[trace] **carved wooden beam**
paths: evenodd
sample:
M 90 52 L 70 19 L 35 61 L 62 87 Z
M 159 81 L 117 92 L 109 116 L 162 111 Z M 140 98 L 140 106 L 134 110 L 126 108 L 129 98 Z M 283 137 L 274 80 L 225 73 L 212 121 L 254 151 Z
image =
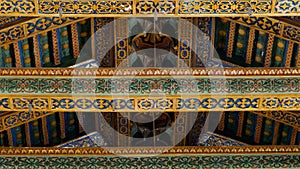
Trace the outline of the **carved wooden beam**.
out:
M 159 15 L 177 17 L 192 16 L 196 17 L 229 16 L 295 16 L 299 14 L 300 7 L 299 6 L 300 1 L 290 0 L 262 0 L 252 1 L 238 0 L 234 1 L 230 0 L 213 1 L 209 0 L 198 0 L 194 1 L 186 0 L 153 0 L 149 1 L 143 0 L 118 0 L 110 1 L 104 0 L 100 1 L 96 0 L 89 1 L 85 0 L 80 1 L 68 0 L 24 0 L 16 1 L 4 0 L 0 2 L 1 9 L 0 16 L 48 16 L 55 17 L 62 16 L 67 17 L 82 16 L 86 17 L 89 16 L 93 17 L 97 16 L 102 17 L 117 17 L 140 16 L 151 16 L 156 10 Z
M 1 161 L 0 164 L 5 168 L 20 166 L 25 167 L 38 167 L 42 165 L 52 167 L 62 167 L 67 168 L 76 166 L 80 167 L 95 166 L 98 168 L 104 168 L 108 167 L 115 168 L 140 168 L 140 166 L 151 168 L 164 168 L 169 167 L 174 168 L 181 167 L 197 168 L 201 166 L 204 168 L 238 168 L 242 167 L 257 168 L 299 168 L 299 146 L 253 146 L 231 147 L 223 146 L 225 147 L 175 147 L 171 148 L 163 147 L 141 147 L 119 148 L 111 148 L 107 149 L 103 148 L 21 148 L 0 148 Z
M 300 100 L 300 69 L 258 68 L 246 69 L 242 68 L 220 69 L 126 69 L 74 69 L 70 68 L 60 69 L 0 69 L 0 78 L 1 86 L 0 107 L 1 111 L 42 111 L 62 111 L 67 112 L 82 111 L 111 112 L 119 111 L 120 112 L 133 111 L 143 112 L 154 111 L 226 111 L 268 111 L 279 110 L 284 111 L 299 110 Z

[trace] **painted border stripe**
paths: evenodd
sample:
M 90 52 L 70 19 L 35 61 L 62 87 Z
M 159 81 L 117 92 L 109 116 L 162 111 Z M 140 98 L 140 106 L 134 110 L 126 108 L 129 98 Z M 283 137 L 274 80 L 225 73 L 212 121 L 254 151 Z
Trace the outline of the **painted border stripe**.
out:
M 59 48 L 59 42 L 57 34 L 57 30 L 52 30 L 52 40 L 53 44 L 52 42 L 53 47 L 53 51 L 51 52 L 53 52 L 54 60 L 54 64 L 56 65 L 60 64 Z
M 260 143 L 261 134 L 262 130 L 263 117 L 258 115 L 257 114 L 256 126 L 255 131 L 255 135 L 254 142 L 256 143 Z
M 46 117 L 42 117 L 42 127 L 43 135 L 42 133 L 43 137 L 44 145 L 48 145 L 49 144 L 48 135 L 47 121 Z
M 14 52 L 15 60 L 15 64 L 16 68 L 21 68 L 22 66 L 21 55 L 20 57 L 21 54 L 19 46 L 19 45 L 18 41 L 17 43 L 13 43 L 13 46 L 14 50 L 13 48 Z
M 287 42 L 289 43 L 287 49 L 286 59 L 284 60 L 286 60 L 285 67 L 290 67 L 291 65 L 292 58 L 293 52 L 294 42 Z
M 273 133 L 274 131 L 273 138 L 272 145 L 276 145 L 278 141 L 278 135 L 280 124 L 279 122 L 275 121 L 275 125 L 274 129 Z
M 35 61 L 35 67 L 40 68 L 38 67 L 42 67 L 41 60 L 42 56 L 41 58 L 41 54 L 39 44 L 39 38 L 38 36 L 34 36 L 33 39 L 33 45 L 34 51 L 33 49 Z
M 61 139 L 64 139 L 66 137 L 65 132 L 66 132 L 65 128 L 65 124 L 64 113 L 59 112 L 59 116 L 60 126 L 60 133 L 61 137 L 60 135 Z
M 245 112 L 240 112 L 238 116 L 238 124 L 237 135 L 238 137 L 242 137 L 243 125 L 245 114 Z
M 78 31 L 78 27 L 76 23 L 71 25 L 72 42 L 72 46 L 74 58 L 78 58 L 79 54 L 80 54 L 79 51 L 79 40 Z
M 253 52 L 253 48 L 255 37 L 255 29 L 251 28 L 250 28 L 248 43 L 246 58 L 246 64 L 251 64 Z
M 264 66 L 266 67 L 270 67 L 271 65 L 271 60 L 272 56 L 273 46 L 275 35 L 271 34 L 269 34 L 267 45 L 265 60 Z
M 31 134 L 30 130 L 29 125 L 27 122 L 25 125 L 25 129 L 26 143 L 28 147 L 31 147 L 31 135 L 30 132 Z
M 300 67 L 300 44 L 298 44 L 298 49 L 297 62 L 296 67 Z
M 230 22 L 229 28 L 228 43 L 227 53 L 227 57 L 231 58 L 233 56 L 232 53 L 233 55 L 233 50 L 235 35 L 236 27 L 236 23 L 232 22 Z

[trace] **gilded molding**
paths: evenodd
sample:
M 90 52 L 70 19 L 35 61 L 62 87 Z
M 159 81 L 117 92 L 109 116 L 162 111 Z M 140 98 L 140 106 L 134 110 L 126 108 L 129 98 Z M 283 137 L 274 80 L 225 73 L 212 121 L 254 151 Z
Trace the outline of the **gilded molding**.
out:
M 216 68 L 191 68 L 187 69 L 183 68 L 182 69 L 172 68 L 161 69 L 149 68 L 124 68 L 120 69 L 110 68 L 103 68 L 99 69 L 89 68 L 44 68 L 43 69 L 37 68 L 24 68 L 20 69 L 16 68 L 4 68 L 0 69 L 0 76 L 5 77 L 30 77 L 32 78 L 41 76 L 44 77 L 66 78 L 87 77 L 103 77 L 101 76 L 115 77 L 119 76 L 124 77 L 137 78 L 144 77 L 148 78 L 149 76 L 154 77 L 158 77 L 183 76 L 187 78 L 191 75 L 191 78 L 200 77 L 228 76 L 234 76 L 234 78 L 242 78 L 257 77 L 261 76 L 266 77 L 275 77 L 279 76 L 286 77 L 290 76 L 292 77 L 296 77 L 300 75 L 300 68 L 243 68 L 239 67 L 237 68 L 222 68 L 224 69 Z
M 226 155 L 251 154 L 255 155 L 272 154 L 287 154 L 285 155 L 299 154 L 300 150 L 299 146 L 238 146 L 204 147 L 194 147 L 192 146 L 186 147 L 175 147 L 171 148 L 165 147 L 118 147 L 96 148 L 58 148 L 54 147 L 44 148 L 28 148 L 30 147 L 22 148 L 0 148 L 0 156 L 114 156 L 114 154 L 130 156 L 145 156 L 153 154 L 162 154 L 159 156 L 185 155 L 195 155 L 199 156 L 214 155 L 224 155 L 225 152 Z
M 87 18 L 54 18 L 48 17 L 50 18 L 44 17 L 40 17 L 42 18 L 35 18 L 6 28 L 0 30 L 0 46 L 3 46 L 4 44 L 8 44 L 16 42 L 20 40 L 35 36 L 36 35 L 45 32 L 49 31 L 49 30 L 58 28 L 71 24 L 75 23 L 82 20 L 84 20 Z
M 71 96 L 69 95 L 84 96 L 86 95 L 109 96 L 113 95 L 118 96 L 130 95 L 128 96 L 144 96 L 152 93 L 163 94 L 168 96 L 187 95 L 199 95 L 199 96 L 215 94 L 220 96 L 229 94 L 239 96 L 244 96 L 247 94 L 253 94 L 262 96 L 266 96 L 272 94 L 291 96 L 297 97 L 299 95 L 300 83 L 300 76 L 289 76 L 285 75 L 282 77 L 269 75 L 263 76 L 239 76 L 235 77 L 229 76 L 184 76 L 174 76 L 168 77 L 166 73 L 164 76 L 137 76 L 133 77 L 119 76 L 72 76 L 45 77 L 37 76 L 32 76 L 24 77 L 18 76 L 0 77 L 0 84 L 3 86 L 0 90 L 2 96 L 8 95 L 11 96 L 21 94 L 30 94 L 32 97 L 45 94 L 52 95 Z
M 295 111 L 299 110 L 300 98 L 292 94 L 292 96 L 281 96 L 277 94 L 264 96 L 258 95 L 244 96 L 230 95 L 222 96 L 214 95 L 188 96 L 175 96 L 155 97 L 145 98 L 145 96 L 133 96 L 112 98 L 112 96 L 67 96 L 32 96 L 16 95 L 7 97 L 3 96 L 0 97 L 1 102 L 0 109 L 2 111 L 7 111 L 11 112 L 22 111 L 28 112 L 32 110 L 35 111 L 53 111 L 74 112 L 78 111 L 87 112 L 134 112 L 149 112 L 153 111 L 162 112 L 172 112 L 181 111 L 185 112 L 206 111 L 275 111 L 279 110 L 284 111 Z
M 275 68 L 249 69 L 235 68 L 222 70 L 218 69 L 163 69 L 159 70 L 151 69 L 144 70 L 138 69 L 67 69 L 1 69 L 0 74 L 2 77 L 0 80 L 2 86 L 1 91 L 1 98 L 0 110 L 5 111 L 28 111 L 31 106 L 36 111 L 63 111 L 72 112 L 77 110 L 102 112 L 127 111 L 195 111 L 220 110 L 221 111 L 279 111 L 299 110 L 299 80 L 300 68 L 286 69 Z M 164 93 L 166 97 L 161 97 L 145 98 L 148 94 L 154 92 Z M 117 98 L 113 99 L 112 95 L 117 96 Z M 128 94 L 129 98 L 123 98 Z M 138 74 L 133 77 L 129 75 Z M 170 78 L 170 74 L 175 78 Z M 92 98 L 93 94 L 97 97 Z
M 56 16 L 54 17 L 63 16 L 69 17 L 72 16 L 84 16 L 119 17 L 134 16 L 138 15 L 145 16 L 152 14 L 156 11 L 161 15 L 167 16 L 183 16 L 192 15 L 196 17 L 203 16 L 207 17 L 228 15 L 235 16 L 262 16 L 260 17 L 269 16 L 297 16 L 299 12 L 299 2 L 294 0 L 254 0 L 250 1 L 240 0 L 233 1 L 225 0 L 220 1 L 200 0 L 193 1 L 183 0 L 152 0 L 148 1 L 144 0 L 130 0 L 120 1 L 122 0 L 108 1 L 105 0 L 101 1 L 94 0 L 90 1 L 80 1 L 66 0 L 62 1 L 58 0 L 19 0 L 14 3 L 8 0 L 4 0 L 0 2 L 1 9 L 0 16 Z

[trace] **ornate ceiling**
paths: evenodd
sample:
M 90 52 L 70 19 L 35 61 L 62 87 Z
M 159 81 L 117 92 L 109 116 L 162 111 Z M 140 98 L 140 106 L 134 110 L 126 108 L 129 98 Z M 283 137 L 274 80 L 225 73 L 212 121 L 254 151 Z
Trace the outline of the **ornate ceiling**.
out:
M 215 167 L 214 160 L 232 160 L 234 164 L 223 162 L 222 166 L 232 167 L 237 161 L 246 166 L 251 158 L 260 159 L 260 164 L 251 162 L 251 167 L 268 167 L 266 161 L 284 156 L 268 156 L 267 153 L 287 153 L 289 158 L 277 165 L 298 168 L 297 161 L 300 142 L 299 110 L 300 36 L 299 2 L 294 0 L 208 1 L 163 0 L 145 1 L 140 0 L 116 1 L 101 1 L 5 0 L 0 2 L 0 85 L 0 146 L 9 147 L 52 147 L 48 149 L 38 148 L 30 152 L 25 149 L 4 148 L 0 150 L 0 155 L 25 154 L 41 155 L 45 154 L 60 155 L 66 153 L 102 155 L 105 160 L 119 161 L 115 158 L 105 159 L 111 153 L 101 149 L 92 149 L 98 146 L 89 139 L 96 138 L 107 146 L 117 146 L 115 152 L 134 154 L 141 154 L 140 149 L 117 149 L 128 146 L 141 147 L 145 150 L 144 154 L 153 154 L 166 151 L 166 157 L 156 157 L 159 163 L 179 166 L 173 158 L 174 154 L 186 154 L 177 160 L 182 162 L 186 156 L 192 167 L 195 161 L 204 161 L 207 167 Z M 177 58 L 155 58 L 153 64 L 144 58 L 137 59 L 132 56 L 133 52 L 148 46 L 153 38 L 160 41 L 158 48 L 167 49 Z M 164 145 L 168 142 L 175 147 L 169 151 L 160 146 L 152 148 L 142 143 L 117 139 L 122 135 L 138 138 L 149 137 L 169 129 L 169 123 L 175 126 L 167 138 L 153 141 L 157 145 Z M 153 21 L 152 17 L 158 17 L 157 22 L 167 20 L 166 29 L 146 35 L 137 21 L 137 16 L 142 19 Z M 133 120 L 142 113 L 148 115 L 159 113 L 164 114 L 153 124 L 138 124 Z M 218 113 L 219 123 L 215 130 L 208 130 L 205 122 L 214 119 L 214 113 Z M 84 119 L 91 119 L 92 130 L 99 132 L 90 134 L 80 122 Z M 154 92 L 163 93 L 166 97 L 146 98 Z M 151 158 L 144 160 L 138 157 L 139 164 L 150 165 Z M 164 64 L 168 62 L 170 68 L 156 69 L 154 65 Z M 179 23 L 177 17 L 182 17 L 192 25 Z M 128 157 L 120 166 L 133 165 Z M 248 161 L 237 156 L 237 152 L 249 157 Z M 118 132 L 117 137 L 108 131 L 109 127 Z M 188 128 L 192 128 L 183 139 L 179 139 Z M 96 159 L 83 159 L 82 165 Z M 73 158 L 70 163 L 76 161 L 80 164 L 81 159 Z M 217 155 L 228 151 L 228 157 Z M 42 161 L 54 161 L 50 158 L 43 157 Z M 77 147 L 90 147 L 85 150 L 78 150 Z M 64 146 L 76 149 L 63 150 Z M 91 52 L 81 52 L 87 47 Z M 234 146 L 227 149 L 218 146 Z M 185 112 L 180 117 L 177 112 Z M 252 145 L 265 145 L 259 148 Z M 132 32 L 141 35 L 135 37 Z M 193 124 L 190 118 L 196 119 Z M 278 145 L 289 145 L 282 148 Z M 146 69 L 135 65 L 143 65 Z M 100 114 L 105 119 L 99 119 Z M 211 154 L 206 157 L 203 153 Z M 197 37 L 200 31 L 202 36 Z M 20 163 L 27 164 L 26 160 Z
M 212 39 L 221 58 L 223 66 L 230 67 L 258 66 L 265 67 L 297 67 L 299 45 L 296 36 L 287 36 L 292 33 L 278 33 L 277 29 L 286 28 L 285 32 L 289 31 L 287 22 L 280 22 L 280 28 L 269 25 L 268 21 L 279 22 L 278 20 L 271 18 L 267 19 L 249 18 L 256 23 L 250 24 L 243 18 L 191 18 L 188 20 L 195 24 Z M 275 111 L 279 108 L 270 103 L 290 101 L 284 99 L 290 95 L 297 94 L 298 88 L 293 85 L 298 83 L 297 74 L 284 69 L 271 73 L 270 77 L 258 78 L 259 72 L 242 70 L 233 71 L 229 68 L 226 75 L 242 75 L 236 79 L 226 78 L 226 83 L 230 84 L 228 90 L 219 90 L 213 91 L 219 94 L 233 95 L 228 100 L 216 97 L 207 97 L 211 88 L 202 88 L 203 84 L 220 85 L 218 81 L 205 80 L 206 73 L 199 70 L 192 74 L 199 77 L 195 90 L 191 87 L 186 91 L 179 86 L 185 86 L 185 82 L 175 82 L 160 81 L 153 76 L 153 83 L 162 83 L 161 92 L 166 92 L 170 94 L 189 94 L 197 91 L 199 95 L 204 95 L 217 104 L 205 104 L 205 100 L 193 99 L 200 104 L 196 106 L 198 111 L 212 110 L 225 111 L 253 111 L 257 114 L 282 122 L 298 128 L 297 122 L 290 120 L 298 118 L 296 114 L 285 112 L 283 117 L 279 119 L 278 114 L 268 112 Z M 16 36 L 16 42 L 8 40 L 3 42 L 1 50 L 2 67 L 64 67 L 74 65 L 79 52 L 93 31 L 102 30 L 100 26 L 113 20 L 111 19 L 94 18 L 90 19 L 70 19 L 55 19 L 47 20 L 54 23 L 62 22 L 56 27 L 47 27 L 43 30 L 34 29 L 31 35 Z M 27 109 L 26 105 L 29 100 L 35 110 L 37 103 L 51 98 L 51 103 L 54 107 L 47 106 L 38 108 L 39 112 L 44 112 L 42 116 L 50 114 L 54 111 L 72 111 L 83 106 L 76 101 L 68 100 L 72 105 L 66 105 L 65 97 L 70 97 L 68 93 L 73 84 L 68 82 L 76 75 L 69 71 L 51 69 L 33 72 L 19 69 L 19 71 L 13 69 L 0 72 L 3 76 L 10 75 L 13 79 L 2 78 L 1 83 L 7 87 L 2 88 L 2 94 L 15 94 L 8 97 L 2 96 L 2 111 L 12 111 L 2 115 L 4 119 L 10 119 L 13 114 L 17 117 L 25 113 Z M 187 61 L 187 64 L 193 67 L 203 67 L 203 56 L 208 62 L 217 63 L 212 52 L 206 52 L 199 49 L 202 59 L 190 52 L 186 56 L 181 54 L 187 50 L 192 50 L 181 46 L 177 52 L 178 57 Z M 94 91 L 100 95 L 111 92 L 122 94 L 118 81 L 111 81 L 106 71 L 104 70 L 98 73 L 99 78 L 97 86 L 101 84 L 113 84 L 118 88 L 101 89 Z M 124 57 L 118 55 L 123 48 L 115 48 L 109 52 L 105 54 L 106 59 L 99 64 L 104 67 L 115 67 Z M 146 84 L 141 78 L 138 83 L 145 84 L 141 92 L 133 82 L 130 88 L 132 95 L 141 96 L 157 89 L 154 88 L 148 76 Z M 190 100 L 183 100 L 173 108 L 174 99 L 164 100 L 170 107 L 154 109 L 157 111 L 164 110 L 175 111 L 179 108 L 186 111 L 193 111 L 194 107 L 185 106 Z M 2 126 L 6 129 L 40 118 L 40 114 L 27 116 L 27 120 L 21 118 L 5 121 Z M 26 94 L 39 94 L 50 93 L 54 94 L 44 99 L 39 96 L 40 101 L 36 101 L 26 98 Z M 143 111 L 149 109 L 141 107 L 132 107 L 128 104 L 123 111 Z M 186 37 L 177 38 L 185 42 L 193 43 L 193 34 L 189 33 Z M 242 94 L 246 92 L 257 95 L 249 97 L 242 96 L 238 97 L 231 94 Z M 292 77 L 280 77 L 280 82 L 272 74 L 288 74 Z M 108 100 L 109 104 L 114 108 L 106 107 L 105 111 L 114 111 L 116 104 Z M 299 108 L 291 106 L 282 106 L 281 110 L 295 110 Z M 56 79 L 49 81 L 39 76 L 43 74 Z M 248 76 L 252 74 L 253 79 L 245 83 L 246 78 L 243 74 Z M 5 101 L 15 103 L 17 107 L 9 107 Z M 82 111 L 98 111 L 96 107 L 92 109 L 81 108 Z M 20 75 L 27 76 L 35 79 L 27 79 L 16 77 Z M 224 107 L 223 101 L 233 103 L 228 107 Z M 283 90 L 281 83 L 290 84 L 291 89 L 286 86 Z M 115 25 L 113 29 L 117 31 L 125 31 Z M 264 97 L 271 92 L 276 98 Z M 24 23 L 15 23 L 11 28 L 16 28 L 19 24 L 24 25 Z M 173 83 L 179 87 L 173 89 L 169 86 Z M 120 77 L 127 70 L 122 70 L 122 74 L 116 72 Z M 202 40 L 201 48 L 207 50 L 204 45 Z M 295 137 L 293 130 L 288 130 L 293 133 L 288 135 Z M 100 45 L 99 49 L 103 49 L 106 45 Z M 263 84 L 259 86 L 252 86 L 256 83 Z M 95 45 L 103 43 L 96 40 Z M 179 31 L 184 29 L 178 24 Z M 87 81 L 82 81 L 79 83 L 90 83 Z M 215 76 L 221 76 L 215 71 Z M 114 37 L 114 30 L 110 36 Z M 83 88 L 81 92 L 88 92 Z M 284 94 L 281 98 L 277 94 Z M 142 99 L 139 104 L 144 105 Z M 23 96 L 23 101 L 18 99 Z M 94 55 L 89 58 L 97 58 Z M 95 61 L 87 61 L 88 64 Z M 57 78 L 56 75 L 64 75 Z M 20 112 L 14 112 L 18 108 Z M 127 56 L 128 51 L 123 54 Z M 122 41 L 129 41 L 128 38 Z M 49 104 L 48 101 L 42 104 Z M 1 31 L 9 30 L 6 28 Z M 244 121 L 243 117 L 240 121 Z

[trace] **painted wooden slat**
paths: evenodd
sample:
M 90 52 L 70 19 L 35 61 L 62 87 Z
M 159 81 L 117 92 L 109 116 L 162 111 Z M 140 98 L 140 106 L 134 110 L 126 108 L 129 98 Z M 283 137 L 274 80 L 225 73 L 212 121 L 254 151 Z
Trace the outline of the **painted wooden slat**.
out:
M 233 48 L 235 36 L 236 24 L 237 23 L 231 22 L 230 23 L 229 30 L 228 41 L 227 56 L 228 57 L 230 57 L 230 59 L 233 55 Z

